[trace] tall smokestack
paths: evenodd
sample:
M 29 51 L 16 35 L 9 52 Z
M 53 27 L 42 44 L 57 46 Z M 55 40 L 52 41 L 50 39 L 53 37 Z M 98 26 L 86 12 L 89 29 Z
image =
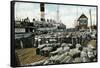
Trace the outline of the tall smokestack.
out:
M 40 7 L 41 17 L 41 21 L 45 21 L 45 7 L 44 3 L 40 3 Z

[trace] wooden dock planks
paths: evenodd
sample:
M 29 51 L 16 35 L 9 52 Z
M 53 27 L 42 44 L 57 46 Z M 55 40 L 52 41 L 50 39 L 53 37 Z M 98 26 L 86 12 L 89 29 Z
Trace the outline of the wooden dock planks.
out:
M 36 48 L 26 48 L 24 49 L 17 49 L 16 52 L 18 55 L 18 57 L 22 65 L 24 65 L 36 62 L 43 60 L 48 58 L 49 57 L 39 56 L 41 55 L 36 55 Z

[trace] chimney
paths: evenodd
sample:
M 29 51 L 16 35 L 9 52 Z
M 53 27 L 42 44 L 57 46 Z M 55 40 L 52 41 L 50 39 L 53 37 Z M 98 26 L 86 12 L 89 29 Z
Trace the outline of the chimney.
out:
M 40 19 L 41 21 L 45 21 L 45 9 L 44 5 L 45 7 L 44 3 L 40 3 L 40 7 L 41 17 Z

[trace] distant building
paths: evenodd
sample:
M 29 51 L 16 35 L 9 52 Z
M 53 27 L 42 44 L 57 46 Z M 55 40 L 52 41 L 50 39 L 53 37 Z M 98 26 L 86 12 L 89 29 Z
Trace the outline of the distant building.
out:
M 86 14 L 82 14 L 78 19 L 77 22 L 79 23 L 78 28 L 81 29 L 87 29 L 88 27 L 88 20 L 87 16 L 84 15 Z
M 97 29 L 97 25 L 92 25 L 92 29 Z
M 20 19 L 16 19 L 15 22 L 15 26 L 21 26 L 21 20 Z

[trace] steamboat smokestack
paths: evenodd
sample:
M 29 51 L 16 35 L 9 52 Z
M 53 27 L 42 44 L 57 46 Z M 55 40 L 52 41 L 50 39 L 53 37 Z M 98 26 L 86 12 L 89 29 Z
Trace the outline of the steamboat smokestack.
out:
M 40 8 L 41 16 L 40 20 L 43 21 L 45 21 L 45 7 L 44 3 L 40 3 Z

